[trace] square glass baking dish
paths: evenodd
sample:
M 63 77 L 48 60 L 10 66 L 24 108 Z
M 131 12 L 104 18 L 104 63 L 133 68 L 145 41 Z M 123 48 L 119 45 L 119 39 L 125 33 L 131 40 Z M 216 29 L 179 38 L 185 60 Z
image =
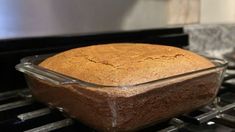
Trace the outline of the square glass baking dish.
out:
M 174 116 L 191 111 L 204 106 L 212 102 L 216 95 L 220 87 L 227 64 L 228 63 L 223 60 L 212 58 L 209 60 L 216 65 L 213 67 L 209 68 L 169 77 L 136 85 L 124 86 L 109 86 L 99 85 L 77 79 L 54 72 L 38 66 L 39 63 L 45 59 L 53 55 L 52 53 L 48 55 L 39 55 L 23 58 L 20 64 L 16 65 L 17 70 L 24 73 L 29 87 L 34 97 L 38 100 L 50 106 L 61 109 L 71 117 L 77 119 L 93 128 L 104 131 L 130 131 L 140 129 L 145 127 L 168 119 Z

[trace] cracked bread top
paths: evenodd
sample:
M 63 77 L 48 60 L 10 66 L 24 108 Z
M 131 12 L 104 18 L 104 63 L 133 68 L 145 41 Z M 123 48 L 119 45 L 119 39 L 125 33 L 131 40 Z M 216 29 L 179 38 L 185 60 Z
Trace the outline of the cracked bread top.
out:
M 98 45 L 72 49 L 55 55 L 45 60 L 38 65 L 40 66 L 53 71 L 82 80 L 88 82 L 96 84 L 114 86 L 129 85 L 138 84 L 142 83 L 172 76 L 202 69 L 211 67 L 215 66 L 209 60 L 194 53 L 179 48 L 168 46 L 155 45 L 138 43 L 139 44 L 129 43 L 115 43 L 113 44 Z

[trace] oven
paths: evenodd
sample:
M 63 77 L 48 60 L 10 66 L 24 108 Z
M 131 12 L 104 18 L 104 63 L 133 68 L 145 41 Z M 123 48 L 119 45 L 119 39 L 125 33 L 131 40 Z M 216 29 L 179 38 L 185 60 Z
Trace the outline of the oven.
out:
M 49 53 L 54 53 L 77 47 L 99 44 L 122 42 L 146 43 L 168 45 L 174 46 L 187 49 L 189 44 L 189 37 L 187 33 L 185 33 L 182 27 L 177 27 L 173 28 L 168 28 L 145 30 L 141 30 L 121 32 L 117 32 L 98 34 L 69 34 L 57 36 L 32 37 L 28 38 L 9 38 L 0 40 L 1 77 L 0 100 L 0 130 L 9 131 L 24 131 L 31 132 L 38 131 L 36 132 L 49 131 L 68 132 L 83 131 L 96 131 L 77 121 L 66 116 L 58 109 L 51 108 L 34 100 L 25 82 L 23 75 L 15 70 L 15 65 L 19 63 L 20 59 L 27 56 Z M 180 115 L 166 121 L 147 127 L 139 131 L 156 131 L 167 132 L 180 131 L 184 132 L 213 131 L 235 131 L 235 70 L 233 66 L 228 66 L 228 70 L 226 71 L 224 80 L 217 96 L 213 102 L 209 105 L 191 112 Z

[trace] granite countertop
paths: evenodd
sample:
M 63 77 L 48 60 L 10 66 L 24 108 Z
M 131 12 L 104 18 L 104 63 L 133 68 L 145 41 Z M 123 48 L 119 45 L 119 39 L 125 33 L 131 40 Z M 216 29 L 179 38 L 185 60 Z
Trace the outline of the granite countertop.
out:
M 210 56 L 219 58 L 223 58 L 223 55 L 232 51 L 235 46 L 235 24 L 212 24 L 208 25 L 188 25 L 184 26 L 184 31 L 189 34 L 189 42 L 190 44 L 189 49 L 195 51 L 203 52 L 209 55 Z

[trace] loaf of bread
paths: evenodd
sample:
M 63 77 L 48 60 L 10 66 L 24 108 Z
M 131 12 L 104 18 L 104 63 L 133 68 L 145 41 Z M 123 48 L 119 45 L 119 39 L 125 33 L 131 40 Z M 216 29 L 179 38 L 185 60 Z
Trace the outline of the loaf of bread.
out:
M 41 62 L 39 66 L 70 77 L 97 85 L 81 85 L 77 83 L 66 84 L 60 85 L 52 83 L 36 77 L 27 76 L 29 85 L 35 98 L 42 102 L 54 107 L 61 107 L 69 116 L 79 120 L 84 123 L 99 130 L 106 131 L 129 131 L 136 130 L 161 121 L 168 119 L 172 117 L 192 110 L 205 105 L 212 101 L 216 94 L 220 83 L 217 79 L 221 76 L 216 72 L 206 72 L 181 76 L 174 78 L 164 79 L 172 76 L 208 68 L 215 66 L 209 60 L 194 53 L 178 48 L 165 46 L 146 44 L 119 43 L 115 44 L 99 45 L 73 49 L 57 54 Z M 154 81 L 159 79 L 163 81 Z
M 175 75 L 207 68 L 214 66 L 211 62 L 204 58 L 191 52 L 178 48 L 167 46 L 154 45 L 146 44 L 136 44 L 124 43 L 122 44 L 112 44 L 93 46 L 86 47 L 82 48 L 78 48 L 66 51 L 58 54 L 52 57 L 47 59 L 39 65 L 43 67 L 59 73 L 79 79 L 91 83 L 104 85 L 115 86 L 130 85 L 143 83 L 164 78 Z

